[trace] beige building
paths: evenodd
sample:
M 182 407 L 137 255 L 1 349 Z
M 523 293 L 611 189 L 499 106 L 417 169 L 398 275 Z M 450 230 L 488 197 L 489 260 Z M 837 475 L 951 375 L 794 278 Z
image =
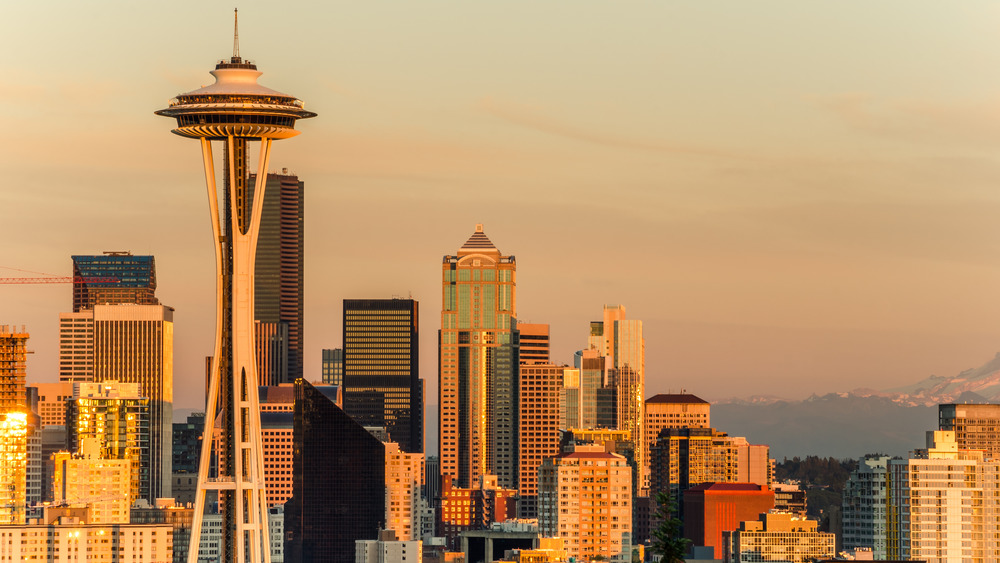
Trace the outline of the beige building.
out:
M 173 527 L 169 525 L 92 524 L 79 516 L 60 516 L 52 517 L 49 513 L 59 514 L 65 511 L 46 509 L 45 523 L 11 526 L 0 526 L 0 562 L 33 561 L 55 563 L 173 563 Z
M 517 328 L 519 335 L 519 342 L 520 346 L 519 357 L 520 364 L 546 364 L 550 363 L 550 328 L 548 324 L 541 324 L 523 323 L 517 322 Z
M 833 558 L 835 554 L 835 534 L 818 532 L 818 521 L 800 518 L 788 513 L 769 512 L 760 515 L 759 520 L 741 522 L 739 530 L 723 532 L 726 563 L 743 563 L 772 561 L 781 562 L 802 563 Z
M 396 442 L 384 442 L 386 463 L 385 481 L 386 485 L 386 498 L 385 502 L 386 518 L 385 528 L 392 531 L 400 541 L 421 540 L 420 490 L 424 482 L 424 455 L 420 453 L 408 453 L 401 450 Z
M 560 426 L 563 417 L 560 407 L 560 392 L 563 385 L 563 375 L 565 367 L 546 363 L 526 364 L 520 365 L 519 398 L 519 463 L 518 488 L 520 496 L 518 515 L 522 518 L 535 518 L 537 514 L 538 469 L 544 459 L 559 454 Z
M 133 499 L 130 493 L 131 472 L 130 461 L 126 459 L 101 459 L 101 444 L 97 438 L 84 438 L 79 453 L 59 452 L 53 455 L 54 463 L 53 486 L 54 501 L 57 505 L 76 506 L 84 506 L 90 509 L 88 524 L 127 524 L 130 520 L 129 508 Z
M 647 452 L 652 449 L 661 430 L 665 428 L 710 428 L 710 403 L 694 395 L 681 393 L 682 394 L 659 394 L 645 400 L 644 427 Z
M 954 432 L 958 449 L 965 450 L 981 450 L 987 459 L 1000 459 L 1000 404 L 941 404 L 939 408 L 939 430 Z
M 67 401 L 73 397 L 73 385 L 70 381 L 51 383 L 36 383 L 29 386 L 37 388 L 38 398 L 38 403 L 37 407 L 42 426 L 65 425 L 66 421 Z
M 59 378 L 61 382 L 90 382 L 94 380 L 93 321 L 94 317 L 92 308 L 81 312 L 69 313 L 61 313 L 59 317 Z
M 545 460 L 539 470 L 539 527 L 543 536 L 560 537 L 565 541 L 565 548 L 571 557 L 588 560 L 600 555 L 610 562 L 631 562 L 632 524 L 632 473 L 624 457 L 604 451 L 604 446 L 595 445 L 571 446 L 565 453 Z
M 13 411 L 0 414 L 0 485 L 0 525 L 18 525 L 24 523 L 27 497 L 28 435 L 27 413 Z

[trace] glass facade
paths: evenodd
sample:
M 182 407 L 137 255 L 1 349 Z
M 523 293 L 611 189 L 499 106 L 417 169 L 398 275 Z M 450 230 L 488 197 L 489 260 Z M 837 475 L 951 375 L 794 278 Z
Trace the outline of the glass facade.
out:
M 393 441 L 405 452 L 412 453 L 423 452 L 423 391 L 419 371 L 418 302 L 411 299 L 347 299 L 343 306 L 343 384 L 344 410 L 362 425 L 384 427 Z
M 343 385 L 343 348 L 335 349 L 322 349 L 322 380 L 324 384 L 331 385 Z
M 72 255 L 74 283 L 73 288 L 73 313 L 92 308 L 97 304 L 124 304 L 156 305 L 160 303 L 155 296 L 156 284 L 154 256 L 135 256 L 127 252 L 107 252 L 100 256 L 80 255 Z
M 316 387 L 299 378 L 295 383 L 293 471 L 293 494 L 285 506 L 285 560 L 317 563 L 354 561 L 356 539 L 377 539 L 379 529 L 385 523 L 385 448 L 383 444 L 336 405 L 333 398 L 323 392 L 323 387 Z M 331 385 L 326 390 L 336 391 Z

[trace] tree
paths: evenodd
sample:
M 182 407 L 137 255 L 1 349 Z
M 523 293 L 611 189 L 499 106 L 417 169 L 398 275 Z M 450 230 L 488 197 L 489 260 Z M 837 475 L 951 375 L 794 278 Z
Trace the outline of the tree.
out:
M 667 493 L 662 491 L 656 494 L 656 501 L 658 505 L 657 516 L 660 522 L 659 526 L 653 533 L 653 540 L 651 551 L 662 556 L 662 563 L 683 563 L 691 541 L 683 536 L 683 522 L 675 516 L 677 509 L 676 501 Z

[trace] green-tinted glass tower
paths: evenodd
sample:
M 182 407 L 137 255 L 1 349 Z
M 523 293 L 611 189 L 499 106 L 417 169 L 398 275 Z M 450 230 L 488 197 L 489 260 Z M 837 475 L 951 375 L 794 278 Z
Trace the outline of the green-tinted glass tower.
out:
M 475 232 L 455 255 L 444 255 L 442 272 L 443 300 L 439 348 L 440 462 L 442 475 L 451 476 L 459 487 L 473 487 L 482 475 L 497 475 L 500 486 L 512 489 L 517 487 L 517 388 L 518 350 L 516 335 L 515 257 L 502 255 L 485 234 L 481 225 L 477 225 Z

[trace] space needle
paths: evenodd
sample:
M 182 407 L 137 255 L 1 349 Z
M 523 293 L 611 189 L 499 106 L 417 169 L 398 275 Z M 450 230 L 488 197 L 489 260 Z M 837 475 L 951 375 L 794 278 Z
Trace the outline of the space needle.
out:
M 238 18 L 235 25 L 233 57 L 219 62 L 211 73 L 216 83 L 178 96 L 155 114 L 176 119 L 175 134 L 200 140 L 216 254 L 217 280 L 216 340 L 212 364 L 188 561 L 197 562 L 207 491 L 218 491 L 223 517 L 221 553 L 224 563 L 270 562 L 270 547 L 254 344 L 254 285 L 255 257 L 272 141 L 292 137 L 300 133 L 293 128 L 297 119 L 316 117 L 300 100 L 257 84 L 260 73 L 255 64 L 239 57 Z M 222 141 L 223 184 L 220 199 L 213 156 L 213 141 Z M 248 189 L 251 141 L 260 142 L 252 201 Z M 209 471 L 214 428 L 222 430 L 217 470 Z

